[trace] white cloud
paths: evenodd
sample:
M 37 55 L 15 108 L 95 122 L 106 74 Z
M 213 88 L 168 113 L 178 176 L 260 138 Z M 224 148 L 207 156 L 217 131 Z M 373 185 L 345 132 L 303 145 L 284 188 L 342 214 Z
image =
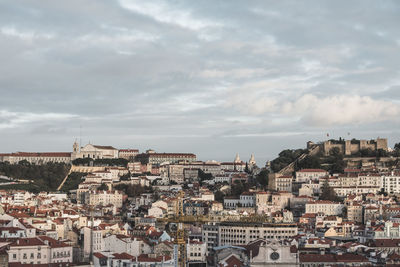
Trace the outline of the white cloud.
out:
M 125 0 L 120 0 L 119 2 L 122 7 L 129 10 L 143 15 L 148 16 L 159 22 L 177 25 L 181 27 L 193 30 L 199 30 L 207 27 L 214 26 L 218 26 L 219 23 L 204 19 L 198 19 L 194 18 L 190 11 L 171 7 L 162 1 L 153 2 L 147 1 Z
M 12 112 L 5 110 L 0 110 L 0 129 L 13 128 L 26 124 L 31 123 L 47 122 L 54 121 L 63 121 L 77 117 L 77 116 L 72 114 L 58 113 L 40 113 L 18 112 Z
M 300 116 L 302 121 L 313 126 L 329 126 L 355 124 L 365 124 L 383 121 L 390 121 L 397 120 L 397 118 L 400 114 L 400 106 L 392 102 L 380 100 L 375 100 L 368 96 L 350 95 L 338 95 L 319 98 L 310 94 L 306 94 L 286 107 L 286 112 L 289 114 L 297 114 Z
M 31 42 L 35 40 L 36 39 L 51 39 L 55 36 L 53 34 L 45 33 L 40 33 L 33 31 L 25 31 L 17 29 L 15 26 L 4 26 L 0 28 L 0 33 L 6 36 L 12 37 L 20 39 L 24 41 Z
M 381 100 L 375 100 L 368 96 L 350 95 L 336 95 L 324 97 L 318 97 L 312 94 L 306 94 L 293 101 L 287 101 L 284 96 L 274 96 L 268 97 L 264 96 L 246 97 L 245 93 L 230 98 L 228 104 L 244 114 L 251 114 L 257 116 L 279 117 L 282 122 L 290 118 L 310 126 L 321 127 L 346 125 L 355 124 L 353 125 L 367 124 L 385 121 L 397 121 L 400 114 L 400 106 L 392 102 Z

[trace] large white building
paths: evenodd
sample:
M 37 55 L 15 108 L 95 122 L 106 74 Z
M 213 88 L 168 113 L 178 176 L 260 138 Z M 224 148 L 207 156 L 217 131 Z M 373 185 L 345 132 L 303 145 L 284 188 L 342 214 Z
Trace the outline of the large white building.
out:
M 296 172 L 296 182 L 307 183 L 310 181 L 318 181 L 319 179 L 319 178 L 327 176 L 329 174 L 326 170 L 318 169 L 303 169 L 301 170 Z
M 106 206 L 111 204 L 117 208 L 121 208 L 123 203 L 123 196 L 122 192 L 116 190 L 114 191 L 103 191 L 99 190 L 101 191 L 92 191 L 88 192 L 86 198 L 86 202 L 87 204 L 96 206 L 99 205 Z
M 4 154 L 0 154 L 0 162 L 8 162 L 11 164 L 16 164 L 22 161 L 26 161 L 32 164 L 40 165 L 52 162 L 59 163 L 64 163 L 69 164 L 71 161 L 71 152 L 16 152 L 14 153 Z
M 326 215 L 338 215 L 342 214 L 344 205 L 340 203 L 324 200 L 316 200 L 318 201 L 314 201 L 306 203 L 305 212 L 306 213 L 322 213 Z
M 34 264 L 65 263 L 72 263 L 72 246 L 68 245 L 64 243 L 46 236 L 39 236 L 41 237 L 27 238 L 23 238 L 15 240 L 9 244 L 8 255 L 9 263 Z
M 104 146 L 88 144 L 81 148 L 79 148 L 79 146 L 77 142 L 75 142 L 73 146 L 73 150 L 72 157 L 73 159 L 80 158 L 104 159 L 115 159 L 119 157 L 119 150 L 111 146 Z
M 187 260 L 189 261 L 200 262 L 204 262 L 206 259 L 206 252 L 207 248 L 206 243 L 204 243 L 198 240 L 189 240 L 187 244 Z
M 391 175 L 386 175 L 381 178 L 382 180 L 382 188 L 383 188 L 385 192 L 392 194 L 396 194 L 400 193 L 400 175 L 392 173 Z
M 294 236 L 298 234 L 298 229 L 296 224 L 279 224 L 257 223 L 248 223 L 242 222 L 238 223 L 234 222 L 235 223 L 224 222 L 226 223 L 221 223 L 218 227 L 218 246 L 229 245 L 245 245 L 256 240 L 260 239 L 264 239 L 268 240 L 277 239 L 279 240 L 289 238 Z

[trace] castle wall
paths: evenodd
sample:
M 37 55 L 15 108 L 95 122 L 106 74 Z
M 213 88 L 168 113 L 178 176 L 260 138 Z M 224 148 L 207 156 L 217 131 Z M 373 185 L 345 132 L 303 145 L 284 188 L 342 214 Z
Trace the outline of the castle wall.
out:
M 351 140 L 346 140 L 344 143 L 340 144 L 335 144 L 330 141 L 324 141 L 322 147 L 323 147 L 323 151 L 325 155 L 329 155 L 330 150 L 336 147 L 337 148 L 345 155 L 349 155 L 354 154 L 358 152 L 363 149 L 370 149 L 374 151 L 380 149 L 382 149 L 388 152 L 387 139 L 383 138 L 379 138 L 375 140 L 360 140 L 360 144 L 353 144 L 352 145 Z

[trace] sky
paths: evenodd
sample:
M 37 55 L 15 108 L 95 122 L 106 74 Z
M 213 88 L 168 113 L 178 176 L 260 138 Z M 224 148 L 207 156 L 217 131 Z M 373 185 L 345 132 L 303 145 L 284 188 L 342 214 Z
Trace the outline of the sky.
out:
M 253 152 L 259 166 L 276 157 L 281 150 L 288 148 L 304 148 L 309 140 L 316 142 L 332 138 L 388 138 L 390 146 L 400 141 L 400 1 L 347 1 L 299 0 L 287 1 L 230 1 L 94 0 L 42 1 L 26 0 L 12 1 L 0 0 L 0 151 L 71 151 L 74 141 L 125 148 L 153 149 L 159 152 L 193 152 L 202 160 L 233 160 L 237 152 L 245 162 Z

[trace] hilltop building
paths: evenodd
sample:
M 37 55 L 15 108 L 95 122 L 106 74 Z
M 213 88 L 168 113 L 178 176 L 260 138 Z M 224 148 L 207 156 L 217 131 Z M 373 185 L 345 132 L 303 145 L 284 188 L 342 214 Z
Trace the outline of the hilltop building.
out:
M 24 160 L 32 164 L 38 164 L 36 165 L 45 164 L 51 162 L 64 163 L 69 164 L 71 161 L 71 152 L 16 152 L 14 153 L 0 154 L 0 162 L 8 162 L 11 164 L 16 164 Z
M 77 142 L 75 142 L 73 146 L 73 150 L 72 157 L 73 159 L 80 158 L 104 159 L 113 159 L 118 158 L 118 149 L 115 148 L 111 146 L 104 146 L 88 144 L 83 147 L 82 146 L 79 150 L 79 146 Z
M 346 155 L 350 155 L 358 153 L 362 150 L 367 149 L 371 149 L 369 150 L 376 151 L 381 150 L 388 151 L 388 143 L 386 138 L 376 138 L 378 139 L 366 140 L 358 140 L 354 139 L 350 140 L 331 140 L 325 141 L 319 144 L 316 144 L 311 141 L 307 142 L 307 148 L 309 149 L 316 145 L 320 147 L 325 155 L 329 155 L 329 152 L 334 148 L 338 148 L 340 152 Z
M 143 153 L 139 154 L 136 156 L 136 160 L 139 161 L 143 164 L 147 164 L 149 163 L 155 165 L 159 165 L 163 163 L 167 162 L 171 164 L 182 162 L 192 162 L 196 161 L 196 155 L 191 153 L 156 153 L 152 151 L 148 151 L 147 153 Z

